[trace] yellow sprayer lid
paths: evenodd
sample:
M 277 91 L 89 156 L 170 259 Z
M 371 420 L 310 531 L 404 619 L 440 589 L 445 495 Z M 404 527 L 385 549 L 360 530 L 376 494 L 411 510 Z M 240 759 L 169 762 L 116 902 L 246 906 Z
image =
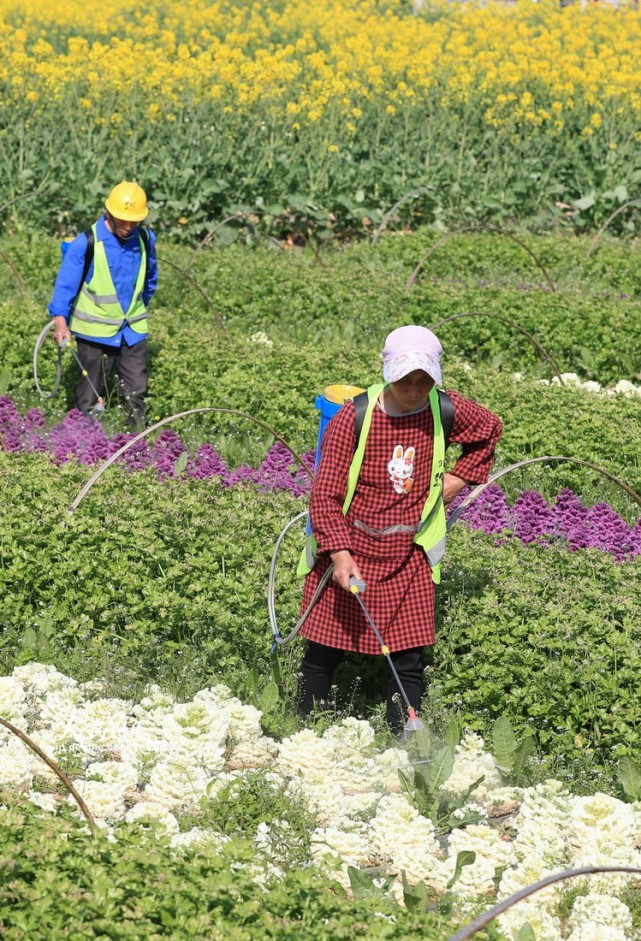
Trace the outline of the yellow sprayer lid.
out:
M 357 386 L 349 384 L 336 384 L 328 386 L 324 389 L 324 397 L 330 402 L 341 405 L 352 398 L 365 390 Z

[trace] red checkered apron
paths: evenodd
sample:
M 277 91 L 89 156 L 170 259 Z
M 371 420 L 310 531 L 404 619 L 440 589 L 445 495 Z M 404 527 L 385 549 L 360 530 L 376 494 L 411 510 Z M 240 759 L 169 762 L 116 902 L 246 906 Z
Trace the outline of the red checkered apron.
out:
M 358 484 L 346 517 L 342 513 L 349 469 L 355 451 L 354 412 L 352 403 L 347 403 L 331 420 L 323 438 L 321 463 L 312 487 L 309 509 L 321 556 L 305 583 L 301 610 L 305 609 L 330 561 L 328 552 L 349 548 L 367 585 L 363 600 L 391 652 L 435 643 L 435 589 L 425 552 L 412 541 L 429 492 L 433 449 L 433 423 L 430 407 L 414 415 L 390 416 L 375 407 Z M 322 645 L 372 655 L 380 653 L 380 647 L 355 597 L 330 581 L 301 630 L 302 636 Z M 455 405 L 455 418 L 450 441 L 461 443 L 463 451 L 452 472 L 469 482 L 485 482 L 502 425 L 494 414 L 456 393 L 448 392 Z

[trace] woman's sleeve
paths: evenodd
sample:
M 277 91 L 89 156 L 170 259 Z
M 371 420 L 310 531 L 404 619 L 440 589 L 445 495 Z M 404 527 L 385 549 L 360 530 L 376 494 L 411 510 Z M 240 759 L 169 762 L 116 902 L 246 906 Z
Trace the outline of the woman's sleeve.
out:
M 317 542 L 319 552 L 328 552 L 340 549 L 351 549 L 351 530 L 342 511 L 347 489 L 349 470 L 355 451 L 355 421 L 353 404 L 349 401 L 336 413 L 327 426 L 322 440 L 320 464 L 312 485 L 310 497 L 310 511 L 312 530 Z
M 447 391 L 455 408 L 454 420 L 450 441 L 462 445 L 462 453 L 450 472 L 462 479 L 474 484 L 485 483 L 489 476 L 496 446 L 502 432 L 502 423 L 494 413 L 473 401 L 453 391 Z

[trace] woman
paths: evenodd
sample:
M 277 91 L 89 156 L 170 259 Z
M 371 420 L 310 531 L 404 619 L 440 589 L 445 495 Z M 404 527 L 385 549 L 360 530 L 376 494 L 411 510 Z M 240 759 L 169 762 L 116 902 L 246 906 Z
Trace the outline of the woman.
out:
M 421 326 L 405 326 L 389 333 L 382 353 L 384 385 L 369 388 L 365 415 L 359 403 L 349 402 L 332 418 L 323 437 L 320 465 L 311 490 L 310 513 L 318 558 L 306 578 L 302 606 L 306 609 L 324 573 L 333 562 L 332 579 L 313 608 L 300 633 L 309 641 L 301 666 L 298 707 L 303 716 L 327 700 L 333 676 L 346 650 L 376 656 L 382 649 L 350 589 L 350 577 L 366 581 L 364 600 L 385 642 L 412 707 L 418 711 L 422 690 L 421 648 L 435 643 L 435 593 L 445 541 L 445 507 L 466 485 L 484 483 L 488 476 L 502 424 L 492 412 L 454 392 L 436 393 L 442 382 L 440 359 L 443 348 L 434 333 Z M 454 412 L 448 439 L 462 446 L 462 453 L 450 473 L 443 473 L 445 407 Z M 398 687 L 391 674 L 387 694 L 387 721 L 394 732 L 402 731 L 405 711 L 398 703 Z

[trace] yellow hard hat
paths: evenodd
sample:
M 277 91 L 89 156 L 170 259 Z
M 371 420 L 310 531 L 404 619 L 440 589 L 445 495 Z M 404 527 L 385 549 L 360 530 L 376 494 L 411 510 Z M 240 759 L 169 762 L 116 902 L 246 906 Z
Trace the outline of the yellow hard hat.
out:
M 133 182 L 123 181 L 113 188 L 106 199 L 105 206 L 109 213 L 116 219 L 130 221 L 141 221 L 148 215 L 147 198 L 145 192 L 138 184 Z

